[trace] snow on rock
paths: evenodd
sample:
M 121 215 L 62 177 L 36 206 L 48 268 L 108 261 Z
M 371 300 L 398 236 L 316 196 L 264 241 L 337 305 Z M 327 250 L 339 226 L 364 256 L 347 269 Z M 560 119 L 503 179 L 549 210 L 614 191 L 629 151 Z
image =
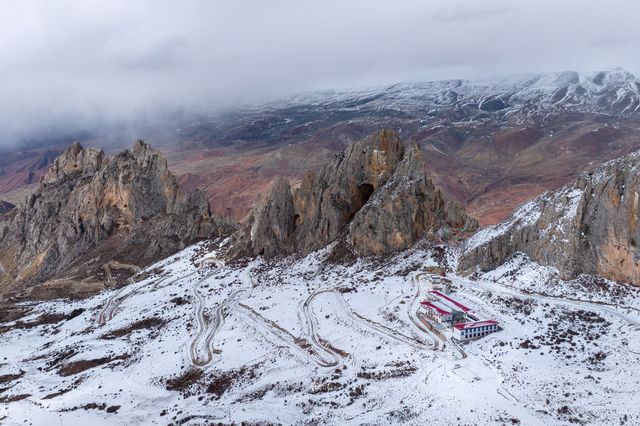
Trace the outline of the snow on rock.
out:
M 327 263 L 332 246 L 304 257 L 226 265 L 218 261 L 198 266 L 201 260 L 216 257 L 216 248 L 201 242 L 141 272 L 136 283 L 80 301 L 51 301 L 32 306 L 33 312 L 19 320 L 0 324 L 0 421 L 4 424 L 179 424 L 225 423 L 422 424 L 435 420 L 445 424 L 555 424 L 562 423 L 602 424 L 639 423 L 640 373 L 635 367 L 640 359 L 638 293 L 628 287 L 590 277 L 564 282 L 552 268 L 540 267 L 521 256 L 474 281 L 449 273 L 455 297 L 502 324 L 502 331 L 457 347 L 416 327 L 409 315 L 413 299 L 420 299 L 424 283 L 418 274 L 429 266 L 451 271 L 458 254 L 455 250 L 426 243 L 381 261 L 361 259 L 342 264 Z M 194 340 L 199 358 L 211 350 L 211 362 L 195 368 L 191 350 Z M 108 319 L 101 325 L 97 319 L 106 311 Z M 198 340 L 200 318 L 206 329 Z M 618 287 L 618 293 L 599 289 Z M 204 302 L 200 311 L 196 292 Z

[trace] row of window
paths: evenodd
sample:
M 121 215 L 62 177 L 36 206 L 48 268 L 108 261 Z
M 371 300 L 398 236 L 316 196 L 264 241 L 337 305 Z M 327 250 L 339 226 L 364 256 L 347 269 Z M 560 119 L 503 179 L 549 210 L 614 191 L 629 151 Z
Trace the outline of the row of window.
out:
M 464 330 L 463 331 L 463 337 L 468 338 L 474 338 L 479 336 L 496 330 L 496 325 L 491 325 L 493 326 L 486 326 L 474 329 Z

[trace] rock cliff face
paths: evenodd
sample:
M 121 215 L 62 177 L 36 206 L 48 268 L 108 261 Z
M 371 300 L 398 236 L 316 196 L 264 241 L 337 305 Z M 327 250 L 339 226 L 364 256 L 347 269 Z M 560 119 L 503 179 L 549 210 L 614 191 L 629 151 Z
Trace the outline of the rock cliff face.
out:
M 18 206 L 0 219 L 0 292 L 16 291 L 60 277 L 74 277 L 74 281 L 101 282 L 111 276 L 105 277 L 103 271 L 105 264 L 113 260 L 139 267 L 175 252 L 197 238 L 211 237 L 232 232 L 234 223 L 210 215 L 208 202 L 203 193 L 197 191 L 185 196 L 181 194 L 162 154 L 143 141 L 137 140 L 131 150 L 123 151 L 109 161 L 101 149 L 90 148 L 84 149 L 76 142 L 55 160 L 48 173 L 42 178 L 38 191 L 24 199 Z
M 481 231 L 468 241 L 459 265 L 460 270 L 471 270 L 478 266 L 484 270 L 490 270 L 500 265 L 516 252 L 522 252 L 542 264 L 556 267 L 568 278 L 582 273 L 598 274 L 610 279 L 640 285 L 640 227 L 638 223 L 640 212 L 640 152 L 635 152 L 619 159 L 605 163 L 593 172 L 583 174 L 568 185 L 555 192 L 546 192 L 535 199 L 522 205 L 505 221 Z
M 242 229 L 236 234 L 229 253 L 231 257 L 263 255 L 269 258 L 279 253 L 299 253 L 304 255 L 324 247 L 345 234 L 357 253 L 364 255 L 381 255 L 407 248 L 430 231 L 445 225 L 475 229 L 478 223 L 466 216 L 459 205 L 446 206 L 440 193 L 424 175 L 424 162 L 418 145 L 412 145 L 406 153 L 398 135 L 391 131 L 374 133 L 360 142 L 351 144 L 330 163 L 326 165 L 318 176 L 308 173 L 294 194 L 284 180 L 277 180 L 270 195 L 260 202 Z

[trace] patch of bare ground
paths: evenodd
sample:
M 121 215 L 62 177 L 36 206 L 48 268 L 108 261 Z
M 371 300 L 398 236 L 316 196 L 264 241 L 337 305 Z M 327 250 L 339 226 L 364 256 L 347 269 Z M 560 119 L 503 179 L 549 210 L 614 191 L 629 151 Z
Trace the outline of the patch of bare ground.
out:
M 42 398 L 44 400 L 52 399 L 56 397 L 60 396 L 72 390 L 72 388 L 67 388 L 47 395 Z
M 172 391 L 181 391 L 181 392 L 186 390 L 200 381 L 204 374 L 203 370 L 197 368 L 193 368 L 188 370 L 180 376 L 166 380 L 166 389 Z
M 0 306 L 0 323 L 5 323 L 15 321 L 27 315 L 31 312 L 30 308 L 22 306 L 15 306 L 11 304 L 6 303 L 2 303 Z
M 212 395 L 215 400 L 219 400 L 226 391 L 234 386 L 255 381 L 259 376 L 257 370 L 260 364 L 248 366 L 244 366 L 239 369 L 221 372 L 214 372 L 206 373 L 202 370 L 195 368 L 191 369 L 180 375 L 166 380 L 166 389 L 168 390 L 181 392 L 186 397 L 197 395 L 207 394 Z
M 105 411 L 108 413 L 116 413 L 121 406 L 118 405 L 108 406 L 104 403 L 88 403 L 79 406 L 75 406 L 70 408 L 61 409 L 60 412 L 67 412 L 79 410 L 92 410 L 96 409 L 98 410 Z
M 52 313 L 46 313 L 41 315 L 34 320 L 29 322 L 17 321 L 12 325 L 7 325 L 0 327 L 0 334 L 11 330 L 20 329 L 30 329 L 38 326 L 45 325 L 56 324 L 62 321 L 68 321 L 82 314 L 85 310 L 81 308 L 73 310 L 70 314 Z
M 346 241 L 346 238 L 339 238 L 331 251 L 328 255 L 323 262 L 324 265 L 334 265 L 338 264 L 345 265 L 351 265 L 355 263 L 358 257 L 351 248 Z
M 31 396 L 30 394 L 21 394 L 17 395 L 10 395 L 2 397 L 0 397 L 0 402 L 5 403 L 7 403 L 19 401 Z
M 285 383 L 275 382 L 277 383 L 271 383 L 258 390 L 248 393 L 237 399 L 235 402 L 240 403 L 263 399 L 262 398 L 269 392 L 275 392 L 279 396 L 288 395 L 301 392 L 304 388 L 303 382 Z
M 179 306 L 183 305 L 188 303 L 188 301 L 182 297 L 180 296 L 170 299 L 170 303 L 171 302 Z
M 0 376 L 0 385 L 3 384 L 9 383 L 9 382 L 17 380 L 25 374 L 25 373 L 26 372 L 21 370 L 19 373 L 15 374 L 8 374 Z
M 167 321 L 163 319 L 158 317 L 151 317 L 136 322 L 126 327 L 121 328 L 100 336 L 101 339 L 105 339 L 107 340 L 114 339 L 129 335 L 134 331 L 139 330 L 156 330 L 162 327 Z M 154 338 L 155 334 L 149 337 Z
M 415 373 L 416 369 L 414 366 L 410 365 L 409 361 L 398 361 L 400 362 L 390 363 L 385 365 L 386 368 L 382 370 L 374 370 L 375 367 L 371 368 L 364 366 L 361 367 L 361 371 L 357 372 L 357 377 L 372 380 L 380 380 L 385 379 L 407 377 Z
M 219 249 L 222 239 L 218 238 L 214 239 L 199 240 L 202 242 L 197 247 L 194 253 L 190 259 L 193 265 L 197 266 L 197 264 L 202 257 L 210 253 Z
M 61 376 L 65 377 L 77 374 L 92 368 L 112 362 L 112 361 L 128 359 L 130 355 L 126 354 L 113 357 L 104 357 L 95 359 L 85 360 L 81 360 L 68 363 L 58 369 L 57 373 Z

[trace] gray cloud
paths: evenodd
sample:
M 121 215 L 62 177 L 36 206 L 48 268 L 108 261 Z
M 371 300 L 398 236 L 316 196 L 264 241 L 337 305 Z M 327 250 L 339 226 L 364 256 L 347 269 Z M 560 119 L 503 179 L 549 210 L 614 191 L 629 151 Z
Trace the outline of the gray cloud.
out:
M 493 2 L 489 0 L 482 3 L 476 2 L 472 2 L 452 3 L 435 11 L 433 16 L 434 20 L 446 22 L 465 21 L 479 19 L 489 18 L 496 15 L 509 12 L 510 10 L 506 2 Z
M 605 6 L 596 0 L 458 1 L 447 0 L 367 1 L 363 0 L 310 2 L 287 0 L 261 1 L 257 0 L 183 1 L 153 0 L 129 1 L 32 1 L 0 3 L 0 147 L 35 137 L 46 137 L 67 128 L 71 133 L 91 127 L 116 126 L 186 108 L 213 111 L 242 103 L 254 103 L 309 90 L 363 86 L 401 81 L 483 77 L 496 74 L 574 69 L 590 70 L 619 65 L 637 73 L 640 69 L 635 32 L 640 3 L 623 0 L 609 0 Z

